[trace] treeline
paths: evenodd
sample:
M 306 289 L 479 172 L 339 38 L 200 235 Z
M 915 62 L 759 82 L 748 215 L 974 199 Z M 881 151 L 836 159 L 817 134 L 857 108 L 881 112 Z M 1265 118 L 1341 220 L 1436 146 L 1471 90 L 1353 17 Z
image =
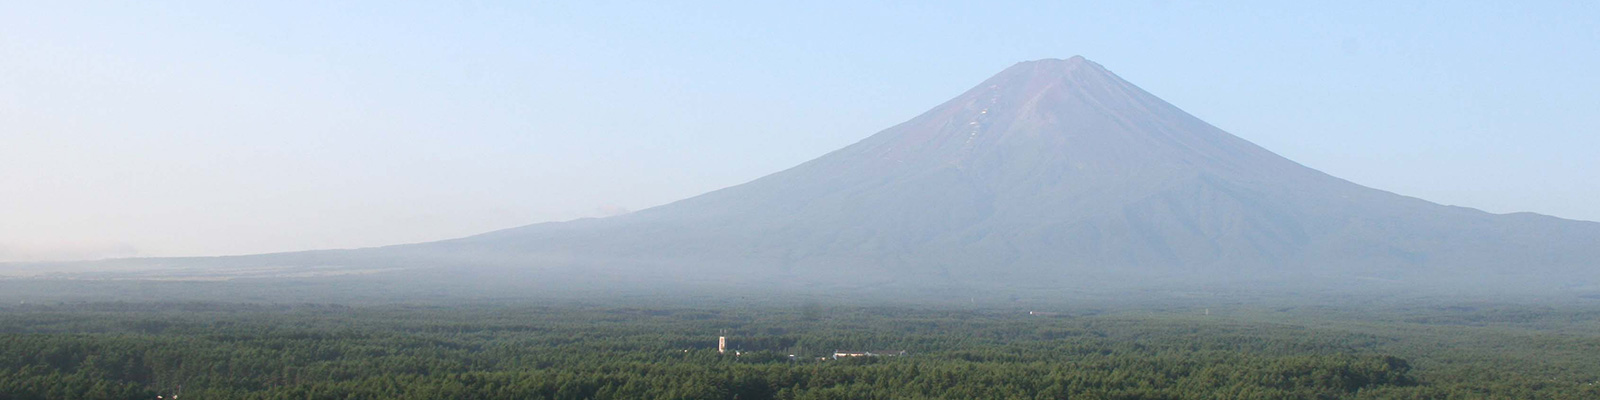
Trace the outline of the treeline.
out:
M 1249 319 L 1139 313 L 1038 317 L 1010 311 L 934 310 L 818 306 L 754 309 L 667 309 L 573 306 L 370 307 L 101 304 L 13 308 L 0 311 L 0 399 L 151 399 L 181 394 L 183 399 L 925 399 L 941 398 L 1054 399 L 1467 399 L 1471 398 L 1600 399 L 1594 370 L 1585 370 L 1598 355 L 1594 336 L 1403 324 L 1273 323 Z M 908 357 L 830 359 L 833 350 L 904 349 Z M 1440 333 L 1468 338 L 1477 348 L 1441 349 Z M 716 353 L 716 335 L 726 329 L 738 356 Z

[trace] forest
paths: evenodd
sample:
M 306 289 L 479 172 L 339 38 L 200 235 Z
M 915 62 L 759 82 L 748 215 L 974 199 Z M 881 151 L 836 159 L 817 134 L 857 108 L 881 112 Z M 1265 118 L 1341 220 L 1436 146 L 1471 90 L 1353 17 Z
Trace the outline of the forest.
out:
M 69 399 L 1205 399 L 1600 399 L 1600 307 L 1578 304 L 1556 306 L 1504 304 L 1392 305 L 1380 310 L 1311 306 L 1283 307 L 1114 307 L 926 306 L 808 302 L 782 304 L 547 302 L 466 304 L 249 304 L 214 302 L 61 302 L 0 307 L 0 400 Z M 905 350 L 903 357 L 832 357 L 834 351 Z M 726 332 L 728 352 L 717 352 L 717 338 Z

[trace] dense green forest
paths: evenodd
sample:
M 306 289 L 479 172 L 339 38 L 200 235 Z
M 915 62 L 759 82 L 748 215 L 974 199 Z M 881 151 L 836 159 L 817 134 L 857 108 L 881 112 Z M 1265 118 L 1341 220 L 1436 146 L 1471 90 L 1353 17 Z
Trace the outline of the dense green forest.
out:
M 1129 308 L 1030 310 L 1014 307 L 917 307 L 805 304 L 731 307 L 657 304 L 649 306 L 549 302 L 540 304 L 412 305 L 278 305 L 203 303 L 66 303 L 11 305 L 0 310 L 0 399 L 214 399 L 967 399 L 1600 399 L 1600 308 L 1478 305 L 1393 307 L 1380 312 L 1312 307 L 1195 309 Z M 907 350 L 905 357 L 831 358 L 834 350 Z M 717 335 L 727 331 L 730 354 L 717 353 Z

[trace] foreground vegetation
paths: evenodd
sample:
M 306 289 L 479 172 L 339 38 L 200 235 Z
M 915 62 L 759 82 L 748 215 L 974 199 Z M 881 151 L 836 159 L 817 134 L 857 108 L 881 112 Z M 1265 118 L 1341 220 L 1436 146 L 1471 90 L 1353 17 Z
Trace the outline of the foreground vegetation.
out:
M 1061 310 L 1037 316 L 1016 308 L 919 308 L 811 305 L 742 307 L 712 306 L 523 305 L 391 306 L 88 303 L 14 306 L 0 310 L 0 399 L 149 399 L 181 393 L 182 399 L 909 399 L 932 398 L 1100 399 L 1600 399 L 1600 330 L 1593 325 L 1600 311 L 1581 307 L 1475 306 L 1396 308 L 1377 313 L 1315 308 L 1196 310 L 1109 309 Z M 905 357 L 830 359 L 834 350 L 907 349 Z M 716 335 L 725 329 L 738 356 L 716 352 Z

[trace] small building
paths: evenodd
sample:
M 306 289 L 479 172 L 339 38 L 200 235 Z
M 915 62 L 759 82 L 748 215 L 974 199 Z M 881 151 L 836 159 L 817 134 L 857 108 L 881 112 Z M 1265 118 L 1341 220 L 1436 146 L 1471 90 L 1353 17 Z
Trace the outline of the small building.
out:
M 832 358 L 836 360 L 842 357 L 895 357 L 907 355 L 907 352 L 903 350 L 890 350 L 868 351 L 844 351 L 836 350 L 834 353 Z

